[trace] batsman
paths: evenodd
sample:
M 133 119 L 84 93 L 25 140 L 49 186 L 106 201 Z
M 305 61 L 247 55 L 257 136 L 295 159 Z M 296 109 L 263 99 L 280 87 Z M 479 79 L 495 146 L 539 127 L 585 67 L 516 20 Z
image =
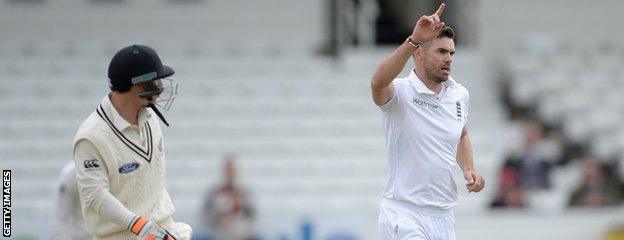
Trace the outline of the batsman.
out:
M 163 65 L 157 53 L 151 47 L 140 45 L 134 45 L 123 48 L 116 53 L 109 64 L 108 73 L 110 92 L 106 94 L 97 108 L 80 126 L 74 138 L 73 147 L 74 160 L 76 164 L 76 177 L 83 215 L 88 229 L 94 239 L 111 240 L 161 240 L 189 240 L 193 232 L 190 226 L 184 223 L 174 222 L 172 218 L 175 208 L 165 187 L 165 159 L 164 142 L 158 117 L 164 124 L 169 125 L 156 106 L 168 111 L 177 91 L 177 82 L 170 78 L 174 73 L 174 69 Z

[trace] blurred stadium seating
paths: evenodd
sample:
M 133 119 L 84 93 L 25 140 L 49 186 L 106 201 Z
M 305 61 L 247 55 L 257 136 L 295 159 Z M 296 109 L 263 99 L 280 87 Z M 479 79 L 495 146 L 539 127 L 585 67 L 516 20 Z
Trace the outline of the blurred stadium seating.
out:
M 571 48 L 554 39 L 530 39 L 525 46 L 520 47 L 513 58 L 508 60 L 506 77 L 511 104 L 517 107 L 527 109 L 536 117 L 544 123 L 560 129 L 565 136 L 572 142 L 578 144 L 588 144 L 589 152 L 603 159 L 609 159 L 620 158 L 620 150 L 624 143 L 622 139 L 624 128 L 619 124 L 623 119 L 623 107 L 619 90 L 624 82 L 624 51 L 618 46 L 611 42 L 594 43 L 581 47 Z

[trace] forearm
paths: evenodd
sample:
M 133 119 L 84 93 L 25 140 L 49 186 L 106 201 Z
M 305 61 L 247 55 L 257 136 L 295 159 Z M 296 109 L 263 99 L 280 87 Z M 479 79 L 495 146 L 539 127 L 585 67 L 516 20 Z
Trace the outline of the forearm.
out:
M 373 76 L 371 82 L 374 97 L 384 91 L 402 70 L 410 56 L 417 50 L 417 44 L 421 44 L 434 38 L 440 33 L 445 24 L 439 19 L 445 8 L 445 4 L 441 4 L 434 14 L 429 16 L 423 16 L 418 20 L 414 29 L 410 37 L 404 43 L 388 57 L 384 59 Z M 379 98 L 374 100 L 378 103 Z
M 394 97 L 395 89 L 391 83 L 403 69 L 410 56 L 412 56 L 418 48 L 418 44 L 424 43 L 436 37 L 445 25 L 440 19 L 446 4 L 441 4 L 434 14 L 429 16 L 423 16 L 419 18 L 409 39 L 402 43 L 392 54 L 382 61 L 371 79 L 371 85 L 373 101 L 379 106 L 383 106 Z
M 464 172 L 467 171 L 474 171 L 472 145 L 468 134 L 464 134 L 460 139 L 460 141 L 457 156 L 457 161 L 459 165 Z
M 383 60 L 378 67 L 371 80 L 371 84 L 374 91 L 383 89 L 389 85 L 398 75 L 401 72 L 408 60 L 416 49 L 407 42 L 404 42 L 390 55 Z

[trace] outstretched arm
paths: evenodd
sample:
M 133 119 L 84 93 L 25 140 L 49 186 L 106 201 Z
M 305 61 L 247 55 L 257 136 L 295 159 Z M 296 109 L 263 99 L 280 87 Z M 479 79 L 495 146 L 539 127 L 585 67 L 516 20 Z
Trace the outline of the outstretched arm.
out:
M 401 71 L 412 54 L 417 50 L 417 46 L 436 37 L 446 24 L 440 20 L 440 18 L 445 8 L 445 4 L 443 2 L 439 7 L 435 13 L 429 16 L 423 16 L 418 20 L 411 36 L 409 37 L 410 41 L 406 41 L 389 56 L 383 60 L 372 77 L 371 82 L 372 97 L 376 105 L 382 106 L 394 96 L 394 88 L 391 83 Z
M 466 126 L 464 126 L 460 140 L 459 147 L 457 155 L 457 161 L 463 171 L 464 176 L 468 183 L 466 185 L 469 192 L 478 192 L 482 190 L 485 186 L 485 182 L 484 178 L 481 173 L 479 173 L 474 170 L 472 145 L 469 137 L 468 130 Z

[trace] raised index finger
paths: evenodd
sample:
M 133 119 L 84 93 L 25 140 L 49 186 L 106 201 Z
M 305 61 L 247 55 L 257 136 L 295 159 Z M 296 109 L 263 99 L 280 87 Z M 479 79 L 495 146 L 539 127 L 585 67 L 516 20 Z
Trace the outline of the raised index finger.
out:
M 442 17 L 441 16 L 445 8 L 445 3 L 442 3 L 439 7 L 434 14 L 438 16 L 438 17 Z

